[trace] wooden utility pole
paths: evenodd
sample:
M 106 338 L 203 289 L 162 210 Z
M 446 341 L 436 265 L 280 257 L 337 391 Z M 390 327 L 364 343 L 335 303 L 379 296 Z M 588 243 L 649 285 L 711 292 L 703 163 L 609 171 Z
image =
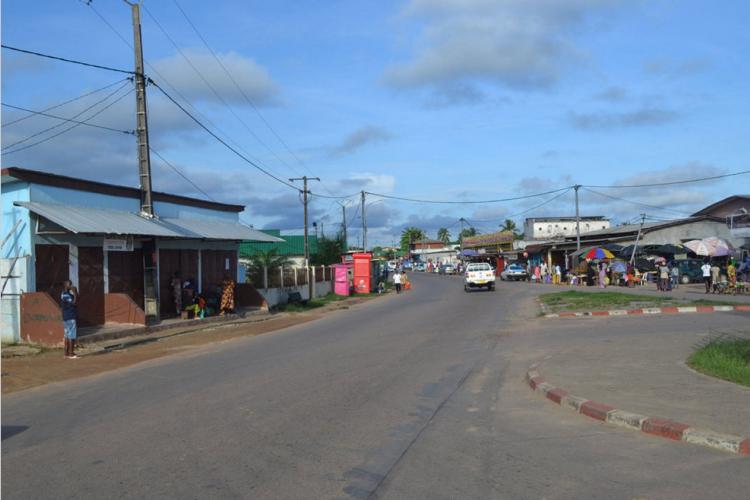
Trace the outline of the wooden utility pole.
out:
M 367 233 L 366 218 L 365 207 L 366 199 L 366 195 L 365 191 L 361 191 L 361 201 L 362 229 L 363 237 L 362 235 L 363 252 L 367 252 Z
M 135 68 L 136 124 L 136 133 L 138 152 L 139 176 L 141 195 L 140 212 L 142 216 L 150 218 L 154 216 L 152 197 L 152 189 L 150 155 L 148 129 L 146 91 L 146 81 L 144 73 L 144 67 L 140 15 L 140 5 L 136 2 L 125 1 L 131 6 L 134 42 Z
M 461 218 L 460 219 L 461 229 L 459 234 L 460 244 L 460 259 L 462 263 L 464 259 L 463 249 L 464 251 L 464 245 L 463 241 L 464 239 L 464 235 L 463 235 L 465 219 L 463 217 Z
M 641 217 L 641 221 L 633 249 L 631 253 L 630 261 L 631 266 L 634 262 L 638 244 L 641 236 L 643 227 L 645 222 L 646 214 L 642 212 Z
M 314 284 L 311 282 L 311 278 L 309 257 L 309 242 L 308 219 L 308 201 L 309 199 L 308 180 L 315 180 L 320 181 L 319 177 L 310 177 L 304 176 L 300 178 L 289 178 L 290 182 L 301 180 L 303 181 L 303 190 L 301 191 L 303 195 L 304 215 L 304 259 L 309 295 L 309 300 L 313 299 Z
M 339 203 L 342 209 L 342 221 L 343 243 L 343 250 L 346 252 L 348 249 L 347 228 L 346 213 L 346 205 L 342 203 Z
M 574 185 L 575 195 L 575 202 L 576 224 L 576 238 L 577 250 L 580 250 L 581 245 L 580 242 L 580 225 L 579 202 L 579 190 L 582 185 Z

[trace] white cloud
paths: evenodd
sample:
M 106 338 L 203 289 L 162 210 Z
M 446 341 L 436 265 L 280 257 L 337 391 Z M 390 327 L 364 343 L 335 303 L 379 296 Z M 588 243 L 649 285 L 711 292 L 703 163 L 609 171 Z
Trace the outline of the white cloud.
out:
M 277 86 L 271 78 L 267 70 L 252 59 L 232 51 L 225 53 L 217 53 L 217 56 L 246 95 L 257 105 L 265 105 L 274 104 L 278 91 Z M 153 61 L 153 66 L 188 99 L 204 102 L 220 102 L 208 85 L 202 80 L 188 62 L 179 54 Z M 228 103 L 246 105 L 246 100 L 219 64 L 207 50 L 188 48 L 181 51 L 200 72 L 213 89 Z M 153 79 L 158 80 L 158 75 L 152 75 Z
M 406 18 L 424 21 L 424 29 L 412 61 L 391 66 L 385 73 L 385 81 L 396 88 L 451 85 L 472 80 L 479 80 L 517 89 L 547 88 L 556 83 L 567 65 L 583 60 L 583 53 L 573 40 L 573 33 L 583 28 L 589 15 L 622 2 L 611 0 L 536 0 L 413 0 L 404 11 Z
M 332 156 L 339 156 L 356 152 L 366 145 L 391 140 L 393 136 L 387 131 L 380 127 L 372 125 L 368 125 L 357 129 L 348 135 L 337 145 L 331 148 L 329 154 Z

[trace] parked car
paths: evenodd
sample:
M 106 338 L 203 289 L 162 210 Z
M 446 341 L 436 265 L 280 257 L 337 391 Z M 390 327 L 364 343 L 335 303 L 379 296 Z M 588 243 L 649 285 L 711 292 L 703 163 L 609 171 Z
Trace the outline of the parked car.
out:
M 396 270 L 397 266 L 397 262 L 395 260 L 391 260 L 387 262 L 387 267 L 390 272 L 392 272 Z
M 682 284 L 686 284 L 694 282 L 703 282 L 701 267 L 703 264 L 703 260 L 699 259 L 681 259 L 673 261 L 679 270 L 680 282 Z
M 448 275 L 448 274 L 452 275 L 456 273 L 456 268 L 451 264 L 445 264 L 442 269 L 442 273 Z
M 526 280 L 528 276 L 526 269 L 522 266 L 518 264 L 511 264 L 502 271 L 500 276 L 501 280 L 510 281 L 522 280 Z
M 414 270 L 417 271 L 423 272 L 426 270 L 426 266 L 424 263 L 420 262 L 419 262 L 415 264 L 414 265 Z
M 495 272 L 490 264 L 483 262 L 479 263 L 471 263 L 467 265 L 464 277 L 464 289 L 467 293 L 473 288 L 480 288 L 485 287 L 490 291 L 494 291 L 495 287 Z
M 404 261 L 402 264 L 402 266 L 404 270 L 412 270 L 413 268 L 413 263 L 410 261 Z

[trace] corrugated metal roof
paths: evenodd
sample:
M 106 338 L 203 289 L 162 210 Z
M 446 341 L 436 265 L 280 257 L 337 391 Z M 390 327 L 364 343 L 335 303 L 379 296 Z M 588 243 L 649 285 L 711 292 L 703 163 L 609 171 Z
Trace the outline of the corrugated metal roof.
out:
M 209 221 L 203 220 L 165 218 L 159 220 L 167 225 L 171 225 L 176 227 L 185 234 L 191 234 L 198 238 L 206 239 L 252 241 L 259 242 L 280 242 L 284 241 L 282 238 L 276 237 L 255 229 L 240 224 L 218 220 Z
M 281 235 L 281 241 L 273 243 L 245 241 L 240 246 L 240 255 L 249 259 L 260 252 L 266 252 L 275 248 L 277 256 L 300 256 L 304 255 L 304 236 L 298 235 Z M 312 256 L 318 253 L 318 238 L 314 235 L 309 235 L 309 252 Z M 276 230 L 263 230 L 263 232 L 272 232 Z
M 89 234 L 130 235 L 193 239 L 236 240 L 252 240 L 268 242 L 281 241 L 274 237 L 240 224 L 218 220 L 214 221 L 182 219 L 148 219 L 132 212 L 57 204 L 33 202 L 15 202 L 14 204 L 25 208 L 74 233 Z

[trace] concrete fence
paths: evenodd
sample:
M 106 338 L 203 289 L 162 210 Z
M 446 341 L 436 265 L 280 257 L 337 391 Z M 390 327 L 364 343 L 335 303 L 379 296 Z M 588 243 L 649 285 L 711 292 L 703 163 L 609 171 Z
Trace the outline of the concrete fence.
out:
M 309 267 L 310 275 L 310 281 L 313 285 L 313 297 L 309 297 L 309 290 L 307 282 L 307 273 L 305 267 L 289 266 L 285 266 L 273 269 L 263 268 L 261 272 L 248 276 L 248 280 L 265 299 L 269 308 L 288 303 L 290 294 L 297 292 L 303 300 L 324 296 L 333 291 L 333 282 L 334 270 L 329 266 L 313 266 Z

